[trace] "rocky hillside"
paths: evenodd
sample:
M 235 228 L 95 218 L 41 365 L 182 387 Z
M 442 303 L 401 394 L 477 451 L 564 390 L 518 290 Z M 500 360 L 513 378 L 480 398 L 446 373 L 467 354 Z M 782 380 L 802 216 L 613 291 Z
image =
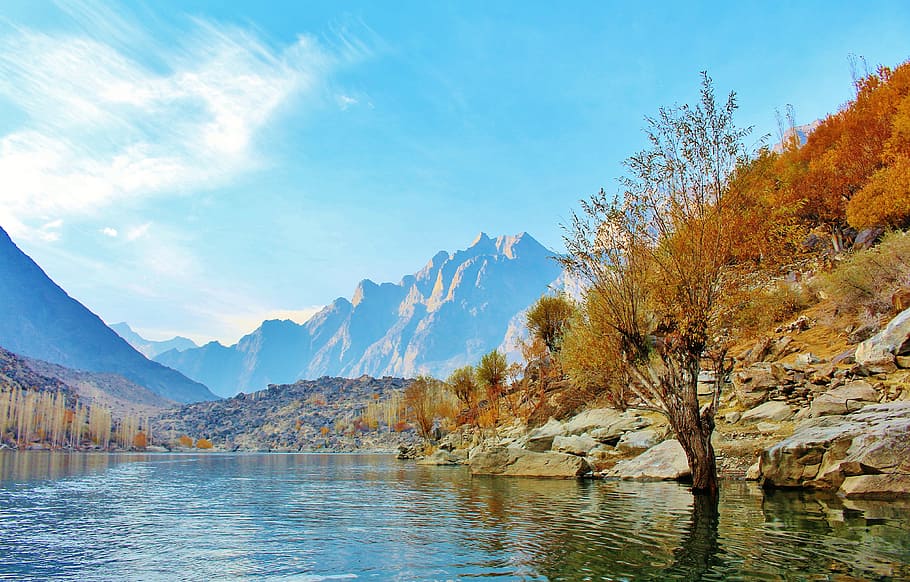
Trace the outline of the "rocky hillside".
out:
M 211 440 L 216 448 L 229 450 L 313 451 L 394 450 L 401 444 L 413 443 L 416 439 L 412 431 L 396 432 L 382 413 L 371 423 L 367 408 L 396 401 L 410 381 L 391 377 L 375 378 L 364 376 L 356 379 L 322 377 L 317 380 L 302 380 L 293 384 L 270 385 L 267 389 L 218 401 L 197 403 L 166 411 L 152 421 L 155 439 L 172 444 L 183 434 L 194 439 L 205 438 Z
M 137 350 L 148 358 L 153 358 L 158 355 L 170 350 L 174 350 L 181 351 L 199 347 L 196 343 L 189 339 L 181 336 L 177 336 L 168 340 L 160 341 L 149 340 L 144 338 L 137 333 L 125 322 L 120 322 L 108 326 Z
M 145 417 L 160 413 L 164 409 L 174 407 L 177 403 L 162 397 L 116 374 L 85 372 L 18 355 L 0 348 L 0 389 L 4 390 L 14 388 L 59 392 L 65 393 L 70 406 L 77 400 L 83 404 L 103 406 L 110 410 L 114 420 L 130 415 Z
M 442 378 L 458 366 L 476 363 L 481 356 L 514 336 L 515 318 L 560 277 L 561 269 L 548 250 L 527 234 L 491 238 L 481 233 L 469 248 L 453 253 L 439 251 L 422 269 L 396 283 L 375 283 L 366 279 L 357 286 L 350 300 L 340 297 L 303 325 L 288 321 L 265 321 L 259 328 L 229 348 L 215 342 L 182 352 L 168 351 L 155 359 L 209 386 L 222 396 L 258 389 L 270 383 L 287 383 L 299 379 L 326 376 L 356 377 L 360 375 L 412 377 L 423 372 Z
M 182 402 L 189 402 L 216 398 L 206 387 L 163 365 L 149 360 L 104 324 L 100 318 L 70 296 L 47 276 L 42 269 L 15 245 L 4 230 L 0 229 L 0 345 L 15 353 L 80 370 L 119 374 L 163 397 Z

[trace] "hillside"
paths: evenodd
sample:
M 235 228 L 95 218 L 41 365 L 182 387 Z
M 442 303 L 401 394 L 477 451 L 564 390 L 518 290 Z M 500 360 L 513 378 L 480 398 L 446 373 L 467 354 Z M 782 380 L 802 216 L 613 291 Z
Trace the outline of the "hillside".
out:
M 452 253 L 439 251 L 422 269 L 396 283 L 377 283 L 363 279 L 350 299 L 338 298 L 302 325 L 289 321 L 267 321 L 230 348 L 214 342 L 197 349 L 164 352 L 155 359 L 209 386 L 218 394 L 229 396 L 237 392 L 255 390 L 271 383 L 284 383 L 327 376 L 356 377 L 360 375 L 412 377 L 420 373 L 443 377 L 457 367 L 476 362 L 481 355 L 513 339 L 515 318 L 561 276 L 561 269 L 548 250 L 527 234 L 491 238 L 481 233 L 469 248 Z
M 0 227 L 0 345 L 15 353 L 75 369 L 119 374 L 163 397 L 182 402 L 190 402 L 217 398 L 203 385 L 189 379 L 177 371 L 147 359 L 113 331 L 97 316 L 55 284 L 38 265 L 18 248 L 4 230 Z
M 363 376 L 356 379 L 324 377 L 313 381 L 305 380 L 285 385 L 270 385 L 267 389 L 213 402 L 201 402 L 166 411 L 152 420 L 153 431 L 157 439 L 171 444 L 184 434 L 194 439 L 205 437 L 221 448 L 245 450 L 308 451 L 326 449 L 333 451 L 360 450 L 394 450 L 399 444 L 413 442 L 415 437 L 412 431 L 401 433 L 391 430 L 385 418 L 378 419 L 371 429 L 363 418 L 368 408 L 382 402 L 396 402 L 409 382 L 403 379 L 386 377 L 379 379 Z

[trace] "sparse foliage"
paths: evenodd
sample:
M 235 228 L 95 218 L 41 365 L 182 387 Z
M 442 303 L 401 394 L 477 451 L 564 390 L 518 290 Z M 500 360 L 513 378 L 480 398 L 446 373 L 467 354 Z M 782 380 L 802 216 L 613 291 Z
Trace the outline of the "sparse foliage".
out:
M 572 301 L 563 293 L 558 293 L 554 295 L 543 295 L 530 307 L 526 315 L 526 325 L 532 336 L 541 340 L 552 354 L 557 354 L 560 350 L 563 336 L 575 311 L 575 307 Z

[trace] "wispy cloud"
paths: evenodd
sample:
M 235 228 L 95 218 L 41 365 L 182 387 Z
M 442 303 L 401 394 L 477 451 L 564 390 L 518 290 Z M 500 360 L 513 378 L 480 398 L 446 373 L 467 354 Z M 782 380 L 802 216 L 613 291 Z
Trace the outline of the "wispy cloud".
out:
M 115 238 L 118 237 L 119 233 L 117 229 L 110 227 L 106 227 L 100 230 L 101 234 L 111 238 Z
M 19 236 L 37 235 L 36 226 L 65 216 L 93 214 L 123 199 L 217 188 L 262 165 L 262 153 L 254 146 L 257 132 L 276 118 L 283 105 L 301 96 L 313 95 L 343 60 L 368 49 L 346 37 L 337 41 L 339 48 L 330 48 L 308 35 L 275 49 L 248 30 L 198 19 L 190 20 L 176 43 L 169 39 L 152 40 L 140 27 L 106 7 L 69 0 L 62 5 L 77 24 L 77 33 L 52 33 L 11 26 L 0 28 L 0 95 L 19 109 L 25 118 L 18 127 L 0 137 L 0 172 L 4 182 L 0 192 L 0 223 Z M 150 44 L 155 47 L 153 57 L 144 57 Z

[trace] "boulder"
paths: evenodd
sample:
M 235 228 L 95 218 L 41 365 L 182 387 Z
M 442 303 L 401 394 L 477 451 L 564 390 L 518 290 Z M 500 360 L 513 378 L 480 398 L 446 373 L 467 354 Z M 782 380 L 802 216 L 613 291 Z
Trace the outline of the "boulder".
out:
M 856 362 L 864 367 L 872 373 L 892 373 L 896 368 L 894 357 L 910 354 L 910 307 L 901 312 L 887 324 L 883 330 L 858 345 L 855 356 Z
M 811 403 L 808 416 L 815 417 L 829 415 L 840 415 L 855 411 L 867 405 L 877 403 L 880 397 L 879 393 L 867 382 L 859 380 L 820 394 Z
M 742 413 L 738 411 L 732 411 L 724 414 L 724 421 L 729 424 L 733 424 L 738 423 L 742 416 Z
M 910 475 L 890 474 L 870 474 L 846 477 L 840 487 L 840 492 L 847 498 L 859 497 L 864 498 L 871 498 L 890 499 L 910 496 Z
M 777 422 L 785 420 L 793 416 L 794 411 L 790 406 L 783 402 L 777 401 L 769 401 L 747 411 L 741 417 L 741 422 L 750 422 L 752 423 L 764 421 L 773 421 Z
M 569 435 L 576 435 L 588 432 L 594 429 L 601 427 L 611 426 L 620 420 L 623 414 L 621 411 L 613 408 L 601 408 L 587 410 L 568 420 L 565 425 L 565 433 Z
M 651 421 L 630 410 L 628 410 L 614 416 L 606 422 L 598 425 L 589 431 L 589 435 L 599 442 L 615 446 L 624 433 L 640 429 L 650 425 Z M 571 421 L 567 426 L 571 426 Z
M 853 480 L 842 493 L 857 496 L 867 494 L 877 496 L 899 495 L 910 474 L 910 402 L 893 402 L 867 406 L 861 410 L 842 416 L 826 416 L 810 419 L 798 425 L 792 435 L 763 452 L 761 458 L 761 472 L 764 487 L 798 487 L 833 490 L 841 489 L 848 478 L 860 476 L 880 476 L 873 479 Z M 886 479 L 879 475 L 892 475 L 894 479 Z
M 556 436 L 565 434 L 565 428 L 562 422 L 551 418 L 547 423 L 540 427 L 533 429 L 525 436 L 515 441 L 516 448 L 523 448 L 530 451 L 539 452 L 545 452 L 552 448 L 553 441 Z
M 669 439 L 650 448 L 640 455 L 632 459 L 618 462 L 607 474 L 608 477 L 614 477 L 622 479 L 647 480 L 678 480 L 691 476 L 686 455 L 679 442 L 674 439 Z
M 733 387 L 737 400 L 745 407 L 752 408 L 767 400 L 769 392 L 774 388 L 778 387 L 786 377 L 786 372 L 782 367 L 766 363 L 757 363 L 732 374 Z
M 626 432 L 619 440 L 615 449 L 625 453 L 640 453 L 658 444 L 661 440 L 661 435 L 656 430 L 650 429 L 645 429 L 641 430 Z
M 591 472 L 591 468 L 587 461 L 582 457 L 553 452 L 535 452 L 513 448 L 496 447 L 476 453 L 472 457 L 470 467 L 471 475 L 493 475 L 535 477 L 574 478 L 580 477 Z
M 560 436 L 555 437 L 552 444 L 552 450 L 558 452 L 575 455 L 585 456 L 591 450 L 599 445 L 599 442 L 587 435 Z
M 460 464 L 455 455 L 450 452 L 443 449 L 438 449 L 428 456 L 418 460 L 415 464 L 422 465 L 435 465 L 439 466 Z

